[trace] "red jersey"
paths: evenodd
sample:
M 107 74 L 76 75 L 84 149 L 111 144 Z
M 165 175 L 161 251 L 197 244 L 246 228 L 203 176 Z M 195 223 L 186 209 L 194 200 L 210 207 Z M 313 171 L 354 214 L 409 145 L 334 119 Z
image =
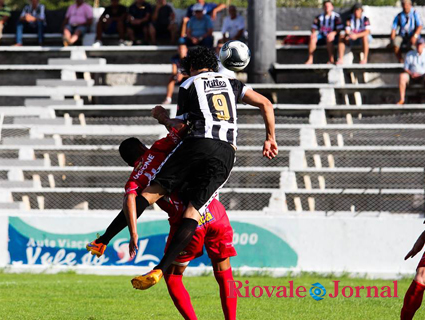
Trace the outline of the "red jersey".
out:
M 158 169 L 165 160 L 181 141 L 186 132 L 186 127 L 178 131 L 173 127 L 166 137 L 155 142 L 136 162 L 136 164 L 125 186 L 125 194 L 139 194 L 148 186 L 157 173 Z

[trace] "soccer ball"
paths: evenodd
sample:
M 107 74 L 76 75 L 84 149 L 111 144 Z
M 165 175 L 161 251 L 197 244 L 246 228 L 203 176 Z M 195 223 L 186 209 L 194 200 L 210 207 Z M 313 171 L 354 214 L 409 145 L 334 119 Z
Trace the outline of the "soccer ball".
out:
M 244 69 L 249 63 L 251 54 L 249 49 L 247 45 L 240 41 L 233 40 L 225 43 L 220 50 L 219 57 L 221 62 L 224 67 L 233 71 L 240 71 Z

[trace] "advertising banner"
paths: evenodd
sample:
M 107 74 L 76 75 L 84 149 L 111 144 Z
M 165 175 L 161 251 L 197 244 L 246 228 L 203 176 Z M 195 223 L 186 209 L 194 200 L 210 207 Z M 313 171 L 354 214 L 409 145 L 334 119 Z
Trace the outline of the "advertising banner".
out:
M 42 217 L 32 218 L 9 217 L 9 237 L 8 248 L 11 265 L 40 265 L 49 266 L 53 265 L 70 266 L 84 265 L 89 266 L 152 266 L 157 264 L 162 256 L 169 231 L 168 220 L 143 221 L 138 223 L 139 249 L 135 257 L 131 259 L 128 252 L 129 234 L 127 228 L 119 233 L 109 244 L 103 256 L 98 258 L 87 252 L 85 248 L 86 244 L 95 239 L 97 233 L 102 234 L 109 220 L 104 218 L 88 219 L 77 217 Z M 232 267 L 239 267 L 246 266 L 250 267 L 289 268 L 297 266 L 298 257 L 296 252 L 281 238 L 274 233 L 258 225 L 235 221 L 231 223 L 234 230 L 234 245 L 238 255 L 232 259 Z M 204 249 L 204 255 L 190 262 L 190 266 L 209 266 L 211 263 Z

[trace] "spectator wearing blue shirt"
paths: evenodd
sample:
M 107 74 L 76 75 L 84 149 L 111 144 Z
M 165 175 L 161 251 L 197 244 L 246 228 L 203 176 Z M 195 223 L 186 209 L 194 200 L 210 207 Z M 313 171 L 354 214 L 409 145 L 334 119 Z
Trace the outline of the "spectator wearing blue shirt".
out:
M 416 46 L 416 50 L 412 50 L 407 53 L 404 64 L 404 71 L 400 75 L 399 80 L 400 100 L 397 104 L 405 104 L 405 96 L 406 88 L 407 84 L 411 81 L 415 83 L 424 85 L 425 75 L 425 39 L 422 38 L 417 41 Z
M 204 7 L 198 3 L 193 6 L 194 16 L 191 17 L 187 25 L 187 33 L 186 42 L 188 46 L 204 46 L 212 49 L 213 43 L 213 38 L 212 34 L 213 30 L 213 25 L 211 19 L 208 15 L 204 15 Z
M 203 6 L 204 10 L 204 15 L 206 15 L 210 16 L 210 17 L 213 22 L 216 18 L 217 13 L 221 11 L 226 8 L 226 4 L 207 3 L 203 0 L 197 0 L 197 3 L 192 5 L 187 9 L 186 16 L 184 17 L 182 22 L 181 37 L 185 37 L 186 35 L 187 28 L 187 24 L 192 16 L 193 16 L 194 11 L 193 10 L 193 6 L 200 4 Z
M 24 7 L 17 24 L 16 38 L 16 42 L 15 46 L 23 46 L 23 35 L 24 31 L 32 33 L 34 32 L 38 34 L 38 41 L 39 45 L 43 44 L 44 37 L 45 15 L 45 9 L 44 5 L 40 4 L 38 0 L 31 0 L 29 4 Z
M 398 14 L 394 19 L 392 28 L 391 37 L 394 52 L 399 62 L 403 62 L 401 51 L 401 46 L 405 45 L 410 48 L 414 48 L 417 41 L 420 37 L 421 30 L 423 25 L 419 14 L 416 10 L 412 8 L 412 2 L 409 0 L 403 0 L 402 3 L 403 11 Z

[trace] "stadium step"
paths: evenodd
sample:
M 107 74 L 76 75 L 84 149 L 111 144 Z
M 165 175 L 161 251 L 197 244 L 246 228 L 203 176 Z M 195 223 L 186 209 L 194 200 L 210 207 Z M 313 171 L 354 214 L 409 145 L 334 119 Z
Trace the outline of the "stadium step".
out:
M 94 85 L 94 80 L 85 80 L 81 79 L 73 80 L 48 79 L 41 79 L 36 81 L 36 86 L 53 87 L 68 87 L 66 86 L 73 87 L 90 87 Z
M 20 202 L 0 202 L 0 209 L 7 210 L 17 210 L 22 208 L 22 203 Z
M 11 137 L 6 137 L 2 139 L 2 144 L 6 146 L 36 146 L 49 145 L 53 145 L 51 146 L 57 145 L 57 140 L 53 138 L 33 139 L 29 138 Z
M 51 58 L 49 59 L 48 60 L 48 65 L 58 65 L 69 66 L 90 65 L 105 65 L 106 63 L 106 59 L 102 58 L 98 58 L 78 59 L 56 58 Z
M 13 124 L 28 125 L 66 125 L 67 122 L 65 118 L 58 118 L 48 119 L 29 117 L 16 117 L 12 119 Z
M 4 180 L 0 180 L 0 189 L 20 188 L 30 188 L 34 187 L 34 182 L 32 181 L 14 181 Z
M 83 106 L 83 100 L 79 99 L 80 100 L 70 99 L 65 99 L 61 100 L 53 99 L 25 99 L 24 101 L 24 105 L 28 107 L 29 106 L 43 106 L 41 107 L 50 106 L 66 106 L 70 107 L 79 106 Z
M 46 164 L 44 159 L 29 160 L 11 159 L 13 158 L 8 159 L 0 158 L 0 166 L 3 167 L 18 167 L 16 168 L 25 167 L 32 167 L 30 166 L 37 167 L 41 167 L 46 165 L 44 164 Z

